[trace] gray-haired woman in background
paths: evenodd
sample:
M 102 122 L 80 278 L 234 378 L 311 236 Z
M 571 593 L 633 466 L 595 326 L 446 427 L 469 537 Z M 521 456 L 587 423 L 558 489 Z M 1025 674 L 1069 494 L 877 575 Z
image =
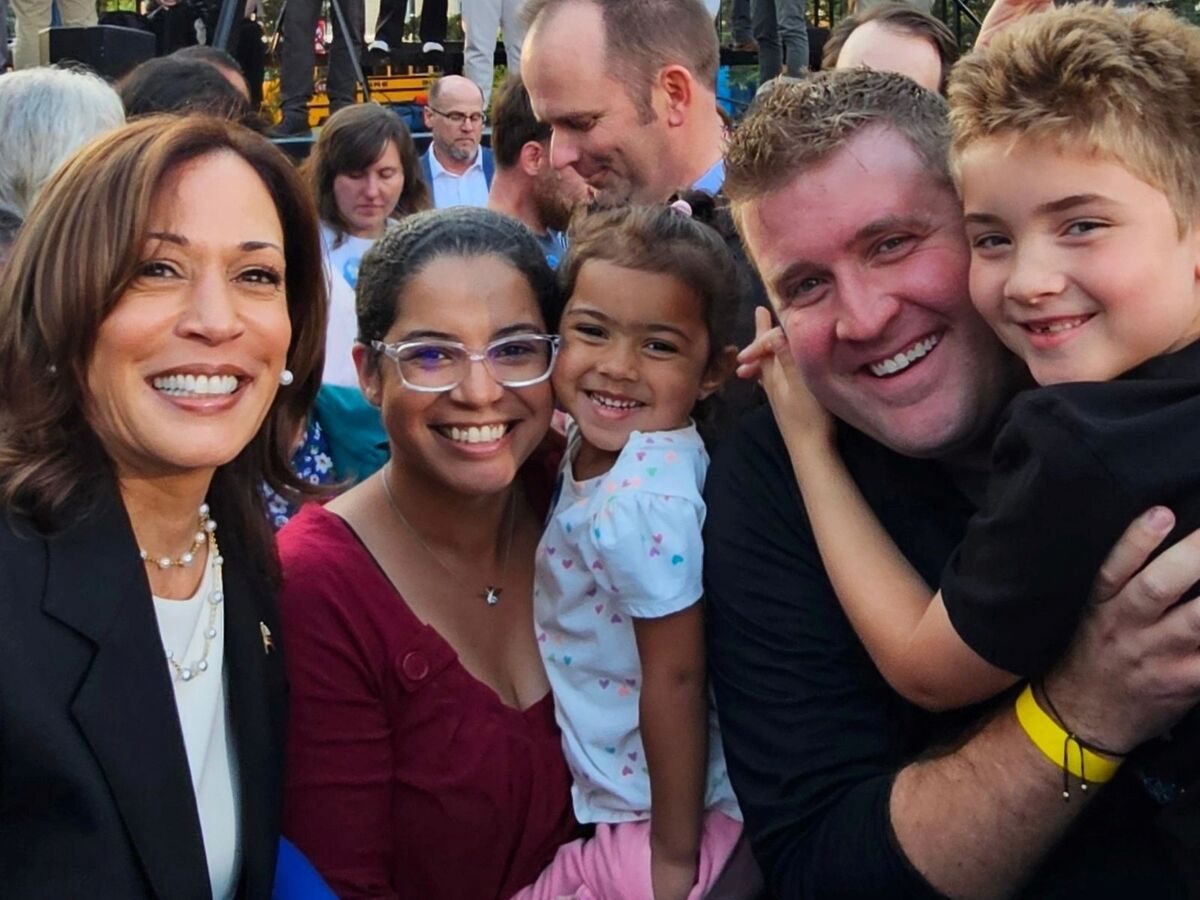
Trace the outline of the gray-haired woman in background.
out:
M 125 112 L 117 93 L 98 76 L 83 71 L 41 67 L 0 77 L 0 205 L 6 205 L 19 215 L 26 216 L 39 190 L 63 161 L 91 139 L 125 123 Z

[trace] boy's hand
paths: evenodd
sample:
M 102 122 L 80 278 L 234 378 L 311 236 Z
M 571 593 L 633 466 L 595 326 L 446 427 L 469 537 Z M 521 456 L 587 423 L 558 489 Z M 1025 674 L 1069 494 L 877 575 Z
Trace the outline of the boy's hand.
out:
M 686 900 L 695 884 L 697 875 L 697 862 L 676 862 L 669 859 L 661 852 L 655 850 L 652 843 L 651 854 L 651 879 L 654 900 Z
M 774 330 L 770 326 L 770 312 L 764 307 L 755 307 L 756 336 L 752 342 L 738 353 L 736 375 L 745 380 L 760 380 L 762 373 L 762 361 L 773 357 L 776 340 Z
M 754 371 L 767 394 L 775 419 L 790 449 L 799 450 L 808 442 L 815 441 L 821 447 L 833 445 L 834 420 L 812 395 L 805 384 L 780 328 L 771 326 L 769 311 L 761 307 L 755 310 L 756 324 L 756 338 L 739 356 L 739 376 L 747 377 L 742 370 Z

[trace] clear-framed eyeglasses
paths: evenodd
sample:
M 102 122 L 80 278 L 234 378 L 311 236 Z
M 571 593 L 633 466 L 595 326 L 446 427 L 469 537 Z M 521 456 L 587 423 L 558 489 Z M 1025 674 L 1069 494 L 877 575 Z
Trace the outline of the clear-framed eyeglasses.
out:
M 497 339 L 478 351 L 458 342 L 434 340 L 416 340 L 389 344 L 378 340 L 371 341 L 371 347 L 394 361 L 403 384 L 411 390 L 422 392 L 443 392 L 452 390 L 468 377 L 471 365 L 476 362 L 483 363 L 494 381 L 507 388 L 519 388 L 534 385 L 544 381 L 551 375 L 561 339 L 556 335 L 538 334 L 520 334 Z

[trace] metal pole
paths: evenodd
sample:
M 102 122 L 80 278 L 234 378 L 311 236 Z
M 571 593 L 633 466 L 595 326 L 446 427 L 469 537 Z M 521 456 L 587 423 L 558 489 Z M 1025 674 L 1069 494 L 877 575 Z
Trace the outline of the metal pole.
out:
M 233 25 L 243 5 L 243 0 L 222 0 L 222 3 L 211 45 L 216 48 L 229 52 Z

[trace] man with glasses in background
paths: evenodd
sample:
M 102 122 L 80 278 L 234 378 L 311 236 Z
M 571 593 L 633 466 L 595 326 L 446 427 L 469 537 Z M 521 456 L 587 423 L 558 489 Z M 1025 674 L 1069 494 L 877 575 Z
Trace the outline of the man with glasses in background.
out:
M 494 161 L 490 150 L 480 145 L 485 122 L 483 94 L 473 82 L 462 76 L 450 75 L 438 79 L 431 85 L 423 120 L 432 133 L 431 145 L 422 158 L 424 174 L 431 191 L 434 207 L 440 209 L 455 206 L 471 206 L 486 207 L 494 169 Z

